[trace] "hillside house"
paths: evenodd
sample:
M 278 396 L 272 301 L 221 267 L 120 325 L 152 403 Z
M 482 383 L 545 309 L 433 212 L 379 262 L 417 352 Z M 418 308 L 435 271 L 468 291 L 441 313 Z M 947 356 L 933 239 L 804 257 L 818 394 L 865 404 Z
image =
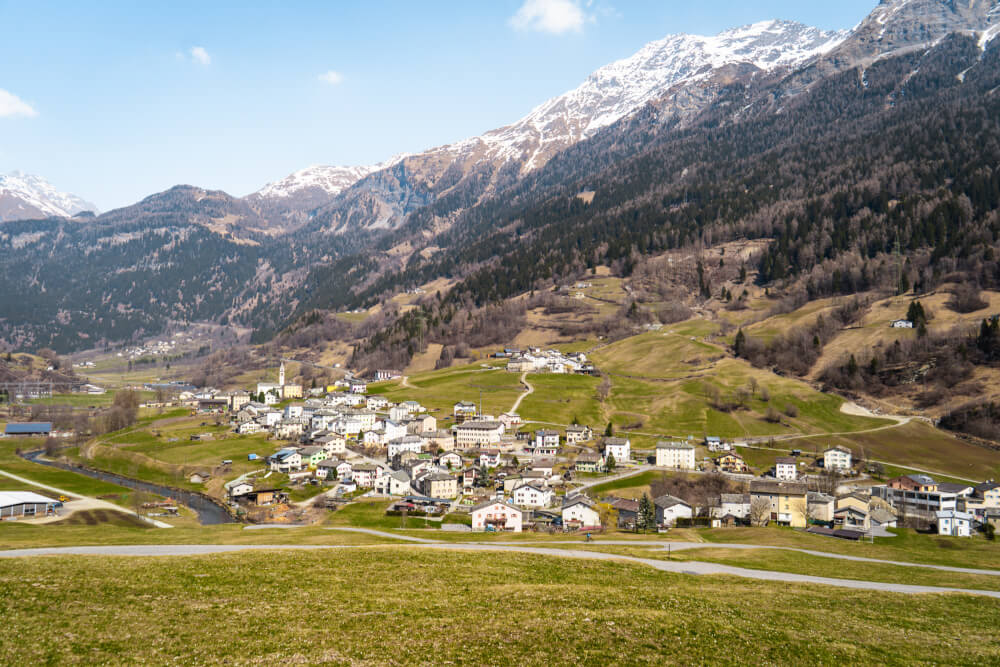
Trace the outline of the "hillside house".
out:
M 607 437 L 603 440 L 602 447 L 602 454 L 606 463 L 608 460 L 609 456 L 613 456 L 614 460 L 619 463 L 623 463 L 631 460 L 631 444 L 629 438 L 611 437 Z
M 388 442 L 387 447 L 387 455 L 389 460 L 406 451 L 413 452 L 417 454 L 423 452 L 425 444 L 423 438 L 413 435 L 407 435 Z
M 562 507 L 561 513 L 564 528 L 571 529 L 597 529 L 601 527 L 600 515 L 594 502 L 589 498 L 581 494 L 578 494 L 565 498 Z
M 800 482 L 756 480 L 750 483 L 751 511 L 753 515 L 756 505 L 766 503 L 768 511 L 766 518 L 781 525 L 786 525 L 794 527 L 806 527 L 808 518 L 808 512 L 807 485 Z
M 475 403 L 461 401 L 453 405 L 453 415 L 456 421 L 461 422 L 471 419 L 473 419 L 477 416 L 478 411 Z
M 458 496 L 459 491 L 457 478 L 452 475 L 444 473 L 433 473 L 428 475 L 421 480 L 421 489 L 425 495 L 436 498 L 452 499 Z
M 437 463 L 443 468 L 451 470 L 460 470 L 463 464 L 463 460 L 462 456 L 454 452 L 447 452 L 439 456 Z
M 479 465 L 488 469 L 492 468 L 496 468 L 500 466 L 502 462 L 502 458 L 500 450 L 496 449 L 487 449 L 480 452 L 479 457 Z
M 720 518 L 728 515 L 741 520 L 749 519 L 751 502 L 749 494 L 720 494 L 719 507 L 716 513 Z
M 937 531 L 939 535 L 944 535 L 956 537 L 970 537 L 972 534 L 972 526 L 973 516 L 967 513 L 954 510 L 944 510 L 936 513 L 937 525 Z
M 676 525 L 677 518 L 691 518 L 693 515 L 693 510 L 691 506 L 681 499 L 669 495 L 665 495 L 655 499 L 654 502 L 656 521 L 657 525 L 666 527 Z
M 695 469 L 695 446 L 688 443 L 660 441 L 656 446 L 656 466 L 677 469 L 691 470 Z
M 797 460 L 793 457 L 779 457 L 775 459 L 774 474 L 776 479 L 784 481 L 795 481 L 798 477 Z
M 591 452 L 584 452 L 578 455 L 574 463 L 574 471 L 582 473 L 599 473 L 605 470 L 603 457 L 599 454 Z
M 471 514 L 472 518 L 472 529 L 481 531 L 488 530 L 512 532 L 523 532 L 524 511 L 507 501 L 501 500 L 489 500 L 472 508 Z
M 746 474 L 750 472 L 750 469 L 741 455 L 737 453 L 731 452 L 715 459 L 715 463 L 719 470 L 726 473 L 737 474 Z
M 569 445 L 574 445 L 592 440 L 594 436 L 592 429 L 588 426 L 580 425 L 572 425 L 566 428 L 566 443 Z
M 518 506 L 524 508 L 542 508 L 550 506 L 554 500 L 554 495 L 551 489 L 533 484 L 525 484 L 515 489 L 512 495 L 513 503 Z
M 823 453 L 823 465 L 825 470 L 848 471 L 852 468 L 852 453 L 850 449 L 840 445 L 826 449 Z
M 504 433 L 504 427 L 502 423 L 489 421 L 467 421 L 454 427 L 456 446 L 461 449 L 486 446 L 500 443 Z
M 560 443 L 560 433 L 556 430 L 535 430 L 533 443 L 536 450 L 541 449 L 556 450 Z
M 275 472 L 284 473 L 300 470 L 302 467 L 302 458 L 297 449 L 290 448 L 286 448 L 272 455 L 268 460 L 270 469 Z

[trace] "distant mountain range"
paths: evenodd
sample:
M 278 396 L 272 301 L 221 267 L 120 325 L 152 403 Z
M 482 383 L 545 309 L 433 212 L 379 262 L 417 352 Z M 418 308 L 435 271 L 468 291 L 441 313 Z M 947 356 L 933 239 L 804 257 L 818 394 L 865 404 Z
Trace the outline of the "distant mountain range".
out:
M 16 172 L 0 176 L 0 222 L 12 220 L 34 219 L 50 217 L 69 217 L 84 212 L 99 213 L 96 206 L 74 195 L 62 192 L 40 177 Z
M 0 236 L 0 279 L 18 298 L 0 296 L 0 339 L 19 347 L 77 348 L 156 333 L 171 321 L 232 322 L 255 328 L 264 339 L 310 308 L 356 307 L 442 275 L 459 280 L 466 296 L 479 305 L 593 263 L 610 263 L 715 234 L 778 234 L 777 207 L 809 218 L 803 202 L 844 187 L 839 175 L 854 173 L 899 201 L 898 178 L 890 188 L 869 165 L 910 174 L 918 165 L 917 151 L 901 153 L 901 144 L 860 164 L 838 153 L 849 148 L 859 155 L 897 128 L 933 118 L 927 107 L 958 114 L 985 113 L 996 97 L 991 85 L 1000 14 L 997 0 L 886 0 L 852 31 L 828 32 L 793 23 L 770 20 L 708 37 L 677 35 L 649 44 L 631 57 L 599 69 L 576 89 L 542 104 L 520 121 L 477 137 L 366 167 L 309 167 L 243 198 L 183 185 L 92 219 L 63 219 L 90 206 L 36 186 L 33 207 L 46 219 L 2 223 Z M 973 131 L 961 123 L 951 141 L 971 164 L 989 163 L 990 141 L 965 143 Z M 808 189 L 801 184 L 805 171 L 785 172 L 783 151 L 831 162 L 818 166 Z M 772 256 L 765 272 L 776 280 L 806 267 L 801 257 Z M 942 170 L 910 184 L 913 193 L 957 186 Z M 818 230 L 832 239 L 828 259 L 849 248 L 855 231 Z M 582 189 L 596 192 L 592 204 L 575 197 Z M 26 188 L 18 188 L 18 200 L 29 206 Z M 811 155 L 822 144 L 827 153 Z

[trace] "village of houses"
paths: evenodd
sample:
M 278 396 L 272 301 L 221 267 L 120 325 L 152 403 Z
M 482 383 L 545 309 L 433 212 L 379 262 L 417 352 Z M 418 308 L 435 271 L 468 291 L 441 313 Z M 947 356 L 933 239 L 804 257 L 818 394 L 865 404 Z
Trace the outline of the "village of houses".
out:
M 268 483 L 271 475 L 285 475 L 292 487 L 312 485 L 321 488 L 320 502 L 331 508 L 362 496 L 391 498 L 390 515 L 463 518 L 441 524 L 451 530 L 520 532 L 526 530 L 597 531 L 604 528 L 666 530 L 678 525 L 711 527 L 785 525 L 836 538 L 855 540 L 891 534 L 884 530 L 908 522 L 953 537 L 969 536 L 986 526 L 1000 524 L 1000 484 L 989 481 L 975 486 L 938 482 L 926 475 L 905 475 L 878 485 L 852 483 L 866 477 L 849 449 L 838 445 L 814 454 L 778 457 L 770 470 L 753 471 L 730 442 L 709 435 L 703 442 L 663 440 L 652 450 L 634 451 L 629 437 L 603 435 L 587 424 L 531 430 L 516 413 L 484 414 L 474 401 L 457 401 L 448 415 L 434 415 L 417 401 L 394 403 L 368 391 L 368 382 L 349 376 L 331 386 L 304 392 L 302 386 L 286 383 L 283 363 L 276 383 L 260 383 L 251 391 L 198 393 L 197 411 L 228 416 L 236 434 L 265 433 L 284 444 L 268 455 L 250 455 L 261 464 L 260 469 L 225 484 L 229 502 L 241 511 L 252 508 L 263 521 L 283 521 L 278 508 L 287 507 L 287 490 Z M 607 481 L 650 470 L 697 475 L 721 474 L 742 492 L 724 493 L 700 504 L 689 498 L 662 495 L 645 507 L 640 500 L 590 492 L 590 488 Z M 505 354 L 511 371 L 522 372 L 593 372 L 583 356 L 538 351 Z M 379 371 L 372 380 L 388 380 L 399 374 Z

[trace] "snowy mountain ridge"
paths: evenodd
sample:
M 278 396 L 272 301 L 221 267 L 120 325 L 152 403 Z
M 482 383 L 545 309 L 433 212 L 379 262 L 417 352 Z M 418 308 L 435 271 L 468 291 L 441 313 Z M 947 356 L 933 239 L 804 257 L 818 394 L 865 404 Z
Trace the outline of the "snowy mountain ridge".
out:
M 99 212 L 96 206 L 75 195 L 60 191 L 43 178 L 15 171 L 0 177 L 0 221 L 54 217 L 69 217 L 85 211 Z

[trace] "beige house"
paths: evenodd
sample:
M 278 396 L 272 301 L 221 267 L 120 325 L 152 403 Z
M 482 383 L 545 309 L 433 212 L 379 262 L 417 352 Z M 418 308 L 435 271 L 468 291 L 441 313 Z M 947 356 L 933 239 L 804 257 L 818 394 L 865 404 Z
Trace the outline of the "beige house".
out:
M 783 525 L 795 527 L 806 527 L 808 514 L 807 484 L 798 482 L 755 480 L 750 484 L 751 508 L 751 519 L 757 523 L 764 523 L 763 519 Z
M 662 441 L 657 443 L 656 450 L 656 466 L 662 467 L 691 470 L 695 469 L 695 449 L 694 445 L 682 442 L 672 442 Z
M 428 476 L 421 480 L 423 493 L 428 496 L 434 498 L 450 499 L 455 498 L 458 494 L 458 482 L 456 477 L 443 473 L 437 473 Z
M 504 426 L 501 422 L 467 421 L 454 427 L 456 446 L 460 449 L 485 446 L 497 444 L 501 441 L 504 431 Z

